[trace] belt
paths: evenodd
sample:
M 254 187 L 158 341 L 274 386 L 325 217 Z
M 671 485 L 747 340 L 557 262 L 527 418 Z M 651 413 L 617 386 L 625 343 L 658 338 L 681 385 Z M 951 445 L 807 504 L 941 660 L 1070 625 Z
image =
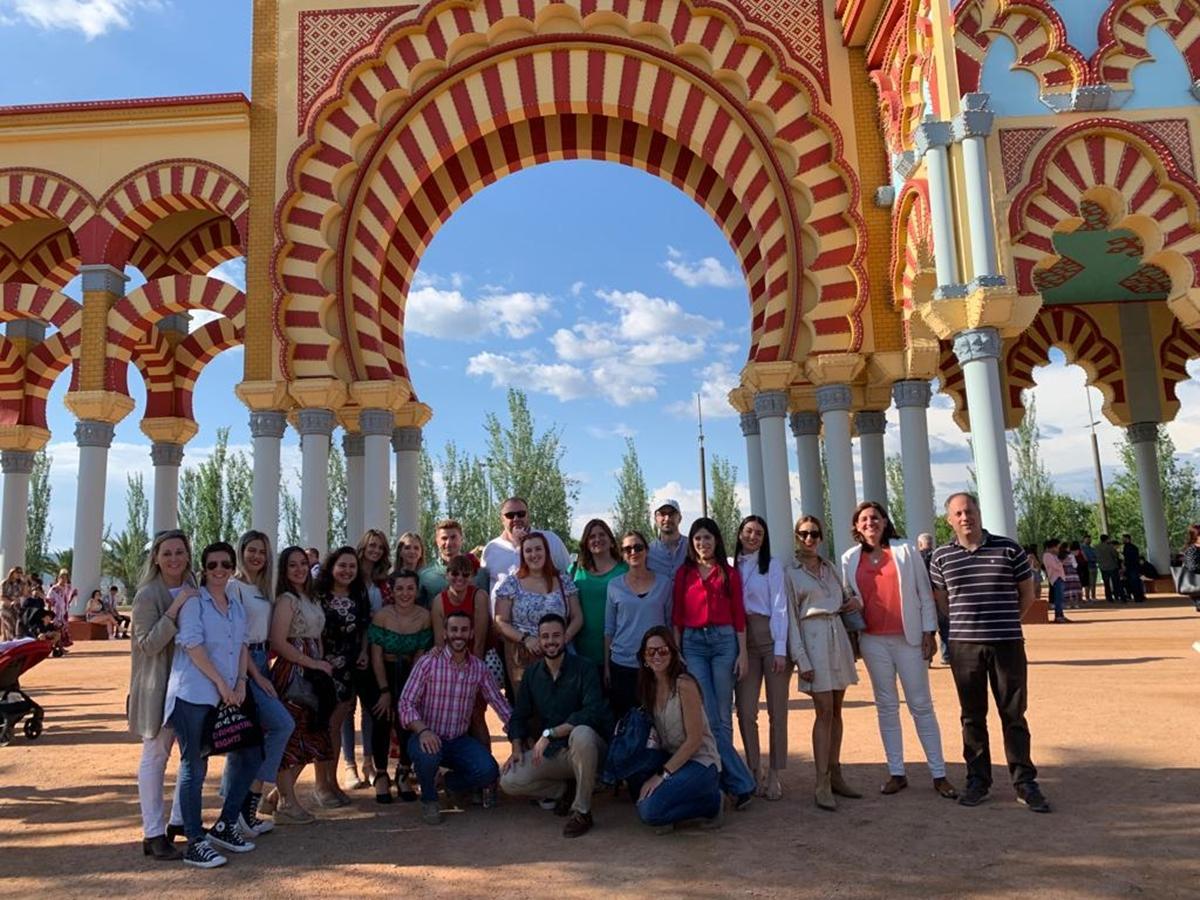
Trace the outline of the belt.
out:
M 247 646 L 250 651 L 267 651 L 269 648 L 269 641 L 261 641 L 263 642 L 252 643 Z

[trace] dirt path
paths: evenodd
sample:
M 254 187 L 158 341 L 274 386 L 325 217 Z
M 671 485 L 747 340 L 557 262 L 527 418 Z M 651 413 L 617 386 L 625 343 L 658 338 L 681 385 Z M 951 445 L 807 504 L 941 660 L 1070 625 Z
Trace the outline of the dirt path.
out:
M 142 856 L 135 775 L 140 746 L 123 730 L 128 650 L 119 644 L 82 644 L 65 660 L 48 660 L 28 674 L 23 684 L 47 709 L 46 732 L 36 743 L 19 736 L 0 752 L 0 880 L 7 896 L 208 895 L 235 890 L 239 896 L 397 895 L 539 897 L 625 896 L 754 897 L 1036 896 L 1041 897 L 1200 897 L 1200 655 L 1190 647 L 1200 636 L 1200 619 L 1188 603 L 1161 603 L 1073 612 L 1078 625 L 1028 628 L 1034 758 L 1055 813 L 1035 816 L 1015 803 L 998 765 L 993 800 L 975 810 L 958 807 L 933 794 L 910 720 L 904 722 L 911 789 L 891 798 L 876 793 L 886 774 L 867 677 L 847 694 L 845 757 L 848 778 L 868 794 L 832 814 L 815 809 L 809 738 L 811 706 L 802 694 L 791 699 L 791 765 L 784 775 L 785 798 L 779 804 L 756 801 L 746 813 L 729 813 L 724 830 L 656 836 L 639 825 L 628 802 L 597 798 L 595 831 L 573 842 L 560 837 L 561 820 L 523 802 L 505 799 L 497 809 L 456 814 L 438 828 L 422 826 L 416 804 L 379 808 L 364 791 L 350 809 L 325 814 L 316 826 L 282 828 L 262 838 L 258 850 L 210 873 L 150 861 Z M 963 782 L 956 702 L 949 670 L 939 666 L 931 674 L 952 781 Z M 993 714 L 993 754 L 999 760 L 998 724 Z M 205 809 L 216 808 L 210 789 Z

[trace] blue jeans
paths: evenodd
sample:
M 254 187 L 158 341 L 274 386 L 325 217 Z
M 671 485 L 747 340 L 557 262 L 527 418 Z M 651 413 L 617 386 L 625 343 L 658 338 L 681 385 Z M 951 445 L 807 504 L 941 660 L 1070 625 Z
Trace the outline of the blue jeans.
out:
M 294 720 L 282 702 L 265 694 L 252 679 L 248 679 L 249 688 L 257 705 L 260 726 L 264 732 L 263 759 L 254 779 L 273 784 L 276 779 L 284 751 L 295 726 Z M 253 650 L 250 654 L 252 663 L 262 674 L 267 675 L 267 656 L 265 650 Z M 219 796 L 227 797 L 231 784 L 231 768 L 226 765 L 222 779 Z
M 717 815 L 721 805 L 720 776 L 715 765 L 706 765 L 691 759 L 678 769 L 647 798 L 637 803 L 638 815 L 646 825 L 661 826 L 696 818 L 711 818 Z
M 682 651 L 689 673 L 695 677 L 701 688 L 705 711 L 717 743 L 722 765 L 721 786 L 724 791 L 735 796 L 752 792 L 755 787 L 754 779 L 742 758 L 732 746 L 732 714 L 734 683 L 734 669 L 738 654 L 737 636 L 732 626 L 712 626 L 703 628 L 688 628 L 683 631 Z
M 1059 619 L 1064 617 L 1065 588 L 1065 579 L 1060 579 L 1050 586 L 1050 599 L 1054 609 L 1055 618 Z
M 443 739 L 438 753 L 428 754 L 422 749 L 417 735 L 410 736 L 408 743 L 408 750 L 421 787 L 421 802 L 436 802 L 438 798 L 436 784 L 436 779 L 439 768 L 446 768 L 445 787 L 453 793 L 480 790 L 496 782 L 500 774 L 498 764 L 487 748 L 475 738 L 465 734 L 453 739 Z
M 170 720 L 180 746 L 181 758 L 178 777 L 178 789 L 185 833 L 190 843 L 205 837 L 202 819 L 202 795 L 208 760 L 200 754 L 206 719 L 213 706 L 195 704 L 177 698 Z M 262 762 L 263 750 L 256 747 L 227 754 L 225 763 L 226 769 L 231 770 L 229 786 L 220 815 L 220 821 L 231 825 L 236 823 L 250 786 Z

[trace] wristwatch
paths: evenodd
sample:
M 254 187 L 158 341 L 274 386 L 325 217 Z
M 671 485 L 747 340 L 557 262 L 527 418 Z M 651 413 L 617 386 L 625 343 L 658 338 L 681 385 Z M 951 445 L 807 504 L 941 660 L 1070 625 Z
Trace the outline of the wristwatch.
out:
M 553 729 L 548 728 L 543 730 L 542 737 L 549 741 L 554 739 Z

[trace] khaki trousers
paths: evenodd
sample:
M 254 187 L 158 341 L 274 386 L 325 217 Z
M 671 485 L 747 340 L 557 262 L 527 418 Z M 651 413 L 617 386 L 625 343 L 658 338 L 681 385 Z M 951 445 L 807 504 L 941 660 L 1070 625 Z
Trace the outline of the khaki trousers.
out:
M 781 770 L 786 768 L 788 752 L 787 744 L 789 672 L 773 673 L 772 668 L 775 652 L 767 616 L 748 614 L 746 632 L 748 664 L 746 675 L 737 683 L 735 692 L 739 729 L 749 768 L 756 777 L 761 758 L 758 722 L 759 698 L 765 680 L 769 725 L 770 751 L 770 769 Z
M 528 796 L 540 798 L 561 798 L 569 780 L 576 781 L 576 791 L 572 809 L 585 814 L 589 812 L 600 763 L 607 751 L 607 743 L 590 726 L 576 726 L 569 735 L 567 747 L 535 765 L 531 749 L 526 751 L 522 762 L 501 775 L 500 786 L 502 790 L 512 796 Z

